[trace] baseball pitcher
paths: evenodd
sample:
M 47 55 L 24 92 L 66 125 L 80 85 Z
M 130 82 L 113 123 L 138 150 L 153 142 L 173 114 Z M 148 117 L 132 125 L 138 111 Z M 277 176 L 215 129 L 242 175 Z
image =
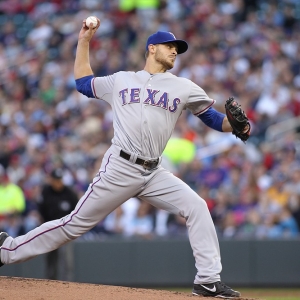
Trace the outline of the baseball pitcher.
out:
M 98 172 L 74 210 L 68 215 L 60 219 L 45 223 L 24 235 L 13 239 L 4 232 L 0 234 L 1 256 L 1 264 L 9 264 L 25 261 L 40 254 L 51 251 L 87 232 L 119 206 L 131 197 L 137 197 L 159 208 L 184 217 L 186 221 L 190 242 L 195 259 L 197 271 L 194 281 L 193 294 L 198 295 L 225 298 L 238 298 L 241 294 L 221 282 L 220 273 L 222 268 L 218 241 L 214 225 L 205 201 L 186 184 L 161 166 L 161 155 L 173 131 L 176 122 L 184 109 L 188 109 L 208 126 L 222 132 L 232 132 L 244 141 L 248 139 L 250 131 L 250 125 L 246 116 L 236 101 L 231 97 L 226 103 L 226 116 L 213 108 L 214 100 L 210 98 L 203 89 L 188 79 L 178 77 L 168 72 L 174 65 L 177 55 L 187 51 L 189 45 L 183 40 L 178 40 L 172 33 L 159 31 L 149 36 L 146 45 L 146 61 L 144 69 L 137 72 L 119 72 L 103 77 L 94 77 L 89 58 L 89 43 L 101 23 L 97 18 L 97 27 L 87 26 L 84 19 L 79 35 L 74 68 L 77 90 L 88 97 L 102 99 L 112 106 L 114 134 L 111 146 L 105 154 Z

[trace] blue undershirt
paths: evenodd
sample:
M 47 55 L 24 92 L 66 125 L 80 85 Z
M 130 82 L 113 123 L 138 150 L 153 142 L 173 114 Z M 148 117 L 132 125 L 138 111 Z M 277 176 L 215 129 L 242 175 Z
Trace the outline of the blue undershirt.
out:
M 77 91 L 81 93 L 90 98 L 94 98 L 95 97 L 93 93 L 91 85 L 91 81 L 94 77 L 93 75 L 89 75 L 75 80 L 76 84 L 76 87 Z
M 226 115 L 222 113 L 215 110 L 214 108 L 210 107 L 207 111 L 197 116 L 199 119 L 209 127 L 213 129 L 218 131 L 223 132 L 222 127 L 223 121 L 225 116 Z

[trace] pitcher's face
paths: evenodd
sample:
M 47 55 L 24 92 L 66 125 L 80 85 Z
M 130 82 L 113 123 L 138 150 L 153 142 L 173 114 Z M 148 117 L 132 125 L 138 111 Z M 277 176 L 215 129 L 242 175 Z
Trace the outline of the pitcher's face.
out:
M 165 69 L 168 70 L 173 69 L 177 54 L 177 48 L 178 50 L 176 43 L 165 43 L 163 44 L 158 44 L 156 45 L 155 60 L 164 66 Z

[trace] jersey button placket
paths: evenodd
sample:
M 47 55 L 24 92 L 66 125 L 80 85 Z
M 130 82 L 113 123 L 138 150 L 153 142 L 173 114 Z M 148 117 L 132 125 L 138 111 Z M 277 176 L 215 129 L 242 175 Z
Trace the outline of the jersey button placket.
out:
M 147 106 L 146 104 L 142 104 L 142 116 L 141 125 L 142 129 L 141 134 L 141 143 L 142 153 L 145 153 L 146 149 L 145 140 L 146 135 L 145 132 L 146 121 L 146 117 L 145 115 Z M 145 90 L 149 85 L 149 79 L 148 81 L 145 85 Z
M 145 105 L 144 108 L 146 110 L 144 110 L 142 126 L 143 128 L 142 133 L 143 131 L 142 138 L 143 146 L 143 150 L 145 149 L 146 151 L 147 147 L 147 138 L 148 134 L 147 131 L 148 133 L 147 113 L 146 115 L 147 111 L 147 105 Z
M 149 131 L 147 119 L 147 114 L 148 108 L 147 110 L 148 104 L 144 104 L 143 109 L 144 107 L 143 112 L 142 129 L 142 145 L 143 153 L 148 153 L 149 151 L 148 139 Z M 146 82 L 146 87 L 151 87 L 151 84 L 150 84 L 153 78 L 153 74 L 148 80 L 147 84 Z

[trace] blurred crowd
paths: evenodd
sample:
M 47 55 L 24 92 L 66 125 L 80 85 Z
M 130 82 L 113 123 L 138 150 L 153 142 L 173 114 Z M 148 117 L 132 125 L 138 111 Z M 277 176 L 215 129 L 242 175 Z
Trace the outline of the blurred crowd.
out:
M 225 100 L 233 95 L 248 115 L 252 128 L 251 138 L 244 144 L 232 135 L 213 131 L 187 111 L 181 115 L 171 139 L 187 140 L 195 146 L 195 152 L 188 160 L 183 157 L 176 160 L 164 153 L 163 164 L 186 182 L 207 202 L 219 236 L 223 238 L 288 238 L 299 237 L 300 219 L 300 158 L 299 153 L 300 105 L 300 3 L 296 0 L 259 1 L 251 0 L 109 0 L 54 0 L 45 2 L 39 0 L 11 1 L 0 1 L 0 228 L 13 236 L 25 233 L 44 221 L 39 211 L 42 187 L 48 182 L 51 171 L 58 168 L 63 170 L 63 182 L 81 197 L 97 172 L 104 153 L 110 145 L 112 136 L 112 111 L 104 101 L 88 98 L 76 92 L 73 74 L 73 67 L 78 35 L 83 19 L 91 15 L 101 18 L 101 25 L 90 45 L 90 59 L 95 76 L 105 76 L 121 70 L 138 71 L 144 67 L 145 42 L 148 36 L 158 30 L 172 31 L 177 38 L 184 39 L 189 43 L 189 50 L 178 57 L 172 73 L 192 80 L 204 89 L 210 97 L 216 100 L 215 108 L 223 112 Z M 187 235 L 184 219 L 160 210 L 132 197 L 82 238 L 93 239 L 115 236 L 151 238 L 164 236 L 175 237 Z

